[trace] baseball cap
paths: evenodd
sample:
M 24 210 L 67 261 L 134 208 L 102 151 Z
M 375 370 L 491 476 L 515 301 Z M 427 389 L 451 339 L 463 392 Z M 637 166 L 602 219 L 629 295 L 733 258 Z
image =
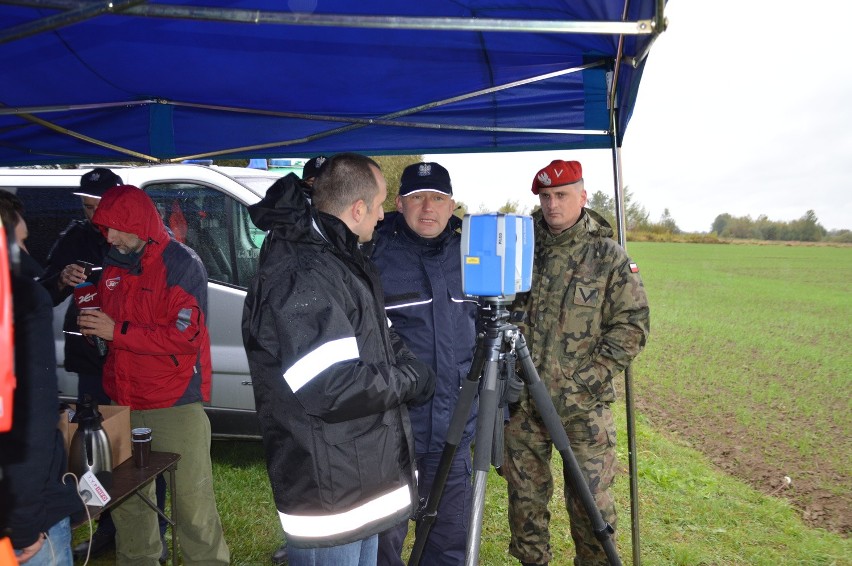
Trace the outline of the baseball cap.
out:
M 402 173 L 399 196 L 406 196 L 413 193 L 423 191 L 436 191 L 451 196 L 453 193 L 449 173 L 445 168 L 437 163 L 431 162 L 422 162 L 407 166 Z
M 106 190 L 111 187 L 124 184 L 122 178 L 109 169 L 100 167 L 88 172 L 81 177 L 80 186 L 80 190 L 74 192 L 75 195 L 101 198 Z
M 576 183 L 582 180 L 582 167 L 579 161 L 572 161 L 554 160 L 546 167 L 542 169 L 535 175 L 531 189 L 533 194 L 538 195 L 540 189 L 568 185 Z
M 311 158 L 305 165 L 302 174 L 302 179 L 306 180 L 312 177 L 315 177 L 319 174 L 320 170 L 328 158 L 323 155 L 322 155 Z

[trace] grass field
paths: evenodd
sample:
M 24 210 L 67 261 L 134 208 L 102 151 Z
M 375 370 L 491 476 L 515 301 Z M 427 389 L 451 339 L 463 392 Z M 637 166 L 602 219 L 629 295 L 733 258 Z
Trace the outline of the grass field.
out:
M 634 392 L 638 405 L 637 446 L 642 563 L 652 565 L 852 565 L 852 545 L 848 539 L 850 506 L 852 363 L 852 248 L 632 243 L 628 250 L 640 266 L 652 308 L 652 334 L 646 349 L 633 366 Z M 269 565 L 269 556 L 280 543 L 280 534 L 259 443 L 214 442 L 213 453 L 217 498 L 234 564 Z M 506 554 L 507 540 L 505 482 L 492 471 L 487 492 L 480 563 L 486 565 L 518 564 Z M 619 457 L 625 471 L 615 485 L 621 514 L 617 543 L 623 563 L 632 565 L 624 404 L 613 406 L 619 421 Z M 558 482 L 552 508 L 553 566 L 571 565 L 572 550 L 566 515 L 561 505 L 562 487 Z M 92 564 L 113 564 L 111 557 Z
M 809 247 L 774 245 L 704 245 L 636 243 L 628 248 L 640 265 L 652 308 L 652 335 L 647 349 L 634 365 L 637 395 L 654 423 L 695 444 L 724 469 L 766 492 L 781 491 L 801 509 L 808 523 L 848 534 L 852 526 L 852 480 L 849 473 L 852 462 L 852 318 L 852 247 Z M 784 475 L 793 479 L 789 489 L 783 489 Z

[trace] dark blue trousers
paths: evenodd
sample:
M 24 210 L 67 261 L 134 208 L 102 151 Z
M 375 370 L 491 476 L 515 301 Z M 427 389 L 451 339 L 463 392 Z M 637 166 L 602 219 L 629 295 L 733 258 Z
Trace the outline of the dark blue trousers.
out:
M 472 501 L 472 466 L 470 444 L 465 444 L 457 448 L 438 508 L 437 518 L 433 524 L 422 555 L 421 564 L 432 566 L 458 566 L 464 564 L 467 537 Z M 407 521 L 380 534 L 379 539 L 378 566 L 404 566 L 407 562 L 407 557 L 403 561 L 401 554 L 409 526 Z M 440 459 L 441 453 L 431 453 L 417 457 L 418 475 L 418 491 L 421 499 L 425 500 L 430 493 Z

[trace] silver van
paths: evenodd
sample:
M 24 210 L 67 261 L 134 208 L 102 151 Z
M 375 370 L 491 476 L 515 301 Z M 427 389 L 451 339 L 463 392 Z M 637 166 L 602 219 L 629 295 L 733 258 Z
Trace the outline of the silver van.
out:
M 266 233 L 253 226 L 246 207 L 260 200 L 268 187 L 283 174 L 255 169 L 185 164 L 144 166 L 109 166 L 128 184 L 140 187 L 149 194 L 157 206 L 167 226 L 200 256 L 208 271 L 208 323 L 211 339 L 213 372 L 211 401 L 206 408 L 214 434 L 218 437 L 259 437 L 249 370 L 241 335 L 242 310 L 248 284 L 256 272 L 260 247 Z M 23 201 L 29 230 L 27 246 L 32 255 L 43 265 L 54 242 L 71 220 L 83 218 L 80 198 L 71 193 L 79 187 L 80 177 L 91 168 L 61 169 L 0 168 L 0 188 L 16 194 Z M 59 387 L 62 400 L 76 401 L 77 376 L 64 370 L 64 343 L 62 324 L 67 303 L 56 306 L 54 321 L 54 337 L 59 368 Z

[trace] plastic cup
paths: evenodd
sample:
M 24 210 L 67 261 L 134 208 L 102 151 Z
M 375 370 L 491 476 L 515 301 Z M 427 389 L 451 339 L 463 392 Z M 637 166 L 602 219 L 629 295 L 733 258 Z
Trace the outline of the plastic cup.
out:
M 150 428 L 135 428 L 131 430 L 132 442 L 132 450 L 134 463 L 137 468 L 144 468 L 148 465 L 150 458 L 152 431 Z

